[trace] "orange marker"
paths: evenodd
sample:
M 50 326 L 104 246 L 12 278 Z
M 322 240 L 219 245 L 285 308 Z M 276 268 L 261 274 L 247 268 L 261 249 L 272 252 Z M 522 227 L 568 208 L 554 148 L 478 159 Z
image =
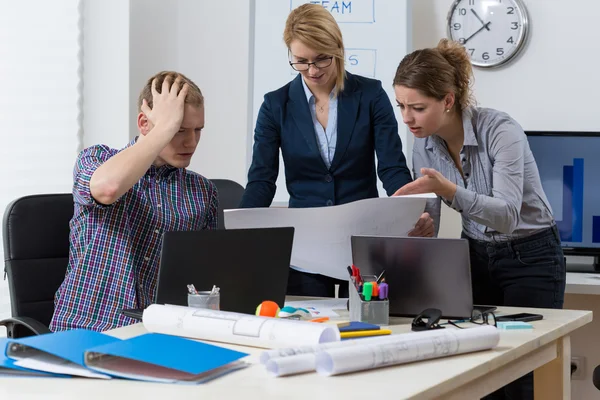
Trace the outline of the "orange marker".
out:
M 373 283 L 372 288 L 372 296 L 374 297 L 378 296 L 379 292 L 379 288 L 377 282 L 371 282 Z

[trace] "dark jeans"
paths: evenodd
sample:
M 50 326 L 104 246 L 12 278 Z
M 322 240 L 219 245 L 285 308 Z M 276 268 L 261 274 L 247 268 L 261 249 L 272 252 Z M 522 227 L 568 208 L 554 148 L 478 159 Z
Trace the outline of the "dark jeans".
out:
M 338 279 L 318 274 L 314 274 L 297 271 L 297 270 L 290 268 L 288 280 L 287 295 L 303 296 L 326 297 L 335 298 L 335 285 L 340 284 L 339 293 L 339 298 L 349 298 L 348 285 L 348 281 Z
M 473 298 L 475 304 L 482 305 L 514 306 L 540 308 L 554 308 L 559 309 L 563 307 L 566 274 L 565 261 L 557 228 L 554 226 L 530 236 L 509 242 L 490 243 L 470 239 L 463 232 L 463 237 L 469 239 L 470 257 L 472 278 Z M 533 373 L 529 373 L 486 397 L 485 400 L 498 399 L 533 399 Z

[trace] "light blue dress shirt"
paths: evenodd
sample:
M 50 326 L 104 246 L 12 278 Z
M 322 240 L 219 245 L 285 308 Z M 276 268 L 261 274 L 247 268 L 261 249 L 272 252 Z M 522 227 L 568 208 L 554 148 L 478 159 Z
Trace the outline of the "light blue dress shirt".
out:
M 321 155 L 328 169 L 331 167 L 331 163 L 335 153 L 337 137 L 337 122 L 338 112 L 337 107 L 338 103 L 338 99 L 335 95 L 335 89 L 330 93 L 329 100 L 329 108 L 328 121 L 326 129 L 317 121 L 316 100 L 302 77 L 302 82 L 311 114 L 318 144 Z M 302 272 L 311 273 L 315 273 L 292 265 L 291 268 Z
M 327 167 L 330 168 L 333 157 L 335 152 L 337 139 L 338 99 L 335 95 L 335 89 L 329 94 L 329 110 L 327 127 L 324 129 L 317 119 L 316 100 L 314 96 L 302 78 L 302 82 L 311 114 L 321 155 Z

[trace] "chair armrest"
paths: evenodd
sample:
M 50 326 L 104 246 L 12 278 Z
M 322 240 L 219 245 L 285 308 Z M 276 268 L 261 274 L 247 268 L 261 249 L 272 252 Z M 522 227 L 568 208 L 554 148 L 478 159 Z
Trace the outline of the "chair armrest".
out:
M 49 333 L 51 332 L 48 327 L 33 318 L 27 317 L 11 317 L 0 321 L 0 326 L 5 326 L 7 329 L 7 338 L 18 338 Z

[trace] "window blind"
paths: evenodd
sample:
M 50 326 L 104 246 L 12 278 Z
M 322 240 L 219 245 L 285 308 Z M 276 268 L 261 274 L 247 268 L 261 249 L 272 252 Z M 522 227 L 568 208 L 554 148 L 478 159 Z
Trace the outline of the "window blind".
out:
M 12 199 L 31 194 L 71 192 L 72 172 L 76 155 L 81 148 L 82 138 L 82 0 L 0 0 L 0 97 L 0 169 L 1 173 L 0 208 L 2 214 Z M 10 315 L 8 284 L 3 278 L 0 284 L 0 319 Z M 2 269 L 4 257 L 2 253 Z

